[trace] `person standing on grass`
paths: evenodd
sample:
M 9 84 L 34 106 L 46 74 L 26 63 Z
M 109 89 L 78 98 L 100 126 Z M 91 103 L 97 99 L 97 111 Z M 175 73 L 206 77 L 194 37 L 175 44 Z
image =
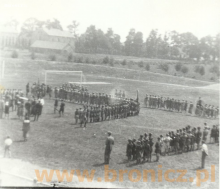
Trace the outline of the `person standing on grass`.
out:
M 114 144 L 114 139 L 111 134 L 112 134 L 109 130 L 108 132 L 108 136 L 105 143 L 105 150 L 104 159 L 105 163 L 104 161 L 105 164 L 109 164 L 111 151 L 112 151 L 112 148 Z
M 9 158 L 11 158 L 11 154 L 10 147 L 12 143 L 12 138 L 11 140 L 10 136 L 7 136 L 5 142 L 4 140 L 5 145 L 4 156 L 5 158 L 8 152 Z
M 76 110 L 75 113 L 75 123 L 77 126 L 79 117 L 79 112 L 77 108 Z
M 205 167 L 205 159 L 207 155 L 208 157 L 208 149 L 207 144 L 206 146 L 204 139 L 202 142 L 202 150 L 201 148 L 202 153 L 202 157 L 201 168 L 204 169 Z
M 210 143 L 213 141 L 214 144 L 216 142 L 215 139 L 216 128 L 214 124 L 213 127 L 211 130 L 210 139 Z M 213 139 L 213 140 L 212 141 L 212 139 Z
M 59 113 L 61 118 L 61 115 L 64 115 L 65 104 L 63 100 L 61 100 L 60 108 Z
M 155 145 L 156 161 L 157 163 L 159 160 L 161 150 L 160 147 L 160 137 L 158 137 L 158 139 Z
M 9 101 L 7 100 L 6 99 L 4 109 L 5 113 L 4 111 L 5 115 L 5 119 L 7 117 L 9 120 L 9 107 L 10 109 L 9 105 Z
M 57 109 L 58 105 L 58 100 L 59 99 L 55 98 L 54 105 L 54 112 L 55 114 L 57 110 L 58 111 Z
M 34 122 L 35 120 L 38 121 L 38 119 L 40 116 L 42 112 L 42 105 L 40 101 L 40 99 L 36 105 L 35 106 L 36 111 L 35 109 L 36 113 L 35 111 Z
M 24 141 L 27 141 L 27 135 L 30 129 L 30 121 L 29 116 L 26 116 L 23 122 L 23 127 L 22 128 Z
M 29 118 L 31 111 L 31 104 L 29 99 L 25 104 L 26 114 Z

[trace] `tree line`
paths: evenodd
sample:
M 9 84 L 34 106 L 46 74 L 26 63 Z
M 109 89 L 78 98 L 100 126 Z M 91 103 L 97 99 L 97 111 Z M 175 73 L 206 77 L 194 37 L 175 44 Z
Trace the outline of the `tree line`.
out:
M 215 36 L 210 36 L 210 35 L 203 37 L 200 39 L 190 32 L 180 33 L 176 31 L 167 32 L 164 34 L 159 33 L 158 29 L 152 29 L 150 33 L 146 39 L 143 38 L 143 33 L 134 29 L 130 29 L 127 36 L 125 41 L 123 43 L 119 34 L 114 33 L 113 29 L 111 27 L 105 32 L 93 25 L 89 26 L 84 33 L 78 35 L 78 30 L 79 22 L 73 21 L 67 26 L 67 30 L 72 33 L 75 38 L 75 51 L 81 53 L 97 53 L 117 55 L 122 55 L 153 58 L 168 59 L 198 60 L 197 61 L 203 60 L 206 61 L 215 61 L 219 59 L 220 45 L 220 32 Z M 29 18 L 22 24 L 21 29 L 21 36 L 23 35 L 31 37 L 36 30 L 40 28 L 45 27 L 49 29 L 52 28 L 63 30 L 63 28 L 59 20 L 55 19 L 43 21 L 38 20 L 35 18 Z M 26 47 L 30 46 L 30 41 L 28 41 L 23 38 L 19 40 L 20 46 Z M 10 22 L 6 24 L 16 26 L 19 23 L 15 19 Z

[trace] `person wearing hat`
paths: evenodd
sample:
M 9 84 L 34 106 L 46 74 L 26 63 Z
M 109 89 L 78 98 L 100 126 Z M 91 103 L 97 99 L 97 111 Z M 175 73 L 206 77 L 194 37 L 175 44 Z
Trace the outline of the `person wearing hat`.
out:
M 149 156 L 149 162 L 151 162 L 152 155 L 154 142 L 153 143 L 153 138 L 151 137 L 149 137 L 149 143 L 150 147 Z
M 107 133 L 108 133 L 108 136 L 105 143 L 105 150 L 104 159 L 105 163 L 104 161 L 105 164 L 109 164 L 110 159 L 110 155 L 114 144 L 114 137 L 113 139 L 112 134 L 109 130 Z
M 150 149 L 149 141 L 146 139 L 144 140 L 143 149 L 143 161 L 144 163 L 147 158 L 147 163 L 149 161 L 149 157 Z
M 132 156 L 132 150 L 133 146 L 132 141 L 131 139 L 128 139 L 128 142 L 126 150 L 126 156 L 128 157 L 128 161 L 130 161 Z
M 54 105 L 54 112 L 55 114 L 57 110 L 58 112 L 57 106 L 58 108 L 58 98 L 55 98 Z
M 63 98 L 61 101 L 59 113 L 61 118 L 61 115 L 64 115 L 65 104 L 63 100 Z
M 30 120 L 28 116 L 26 116 L 23 122 L 23 127 L 22 128 L 24 141 L 27 141 L 27 135 L 30 129 Z
M 206 146 L 204 139 L 202 142 L 202 150 L 201 148 L 202 153 L 202 157 L 201 168 L 204 169 L 205 167 L 205 159 L 207 155 L 208 157 L 208 149 L 207 144 Z
M 34 117 L 34 122 L 35 120 L 38 121 L 38 119 L 40 116 L 42 112 L 42 107 L 43 107 L 40 101 L 40 99 L 36 105 L 35 104 L 36 111 Z
M 205 127 L 203 131 L 202 139 L 206 144 L 207 137 L 208 139 L 208 129 L 206 125 L 206 124 L 205 122 Z
M 165 150 L 164 151 L 164 155 L 169 155 L 170 142 L 171 138 L 170 139 L 169 134 L 166 134 L 166 137 L 164 139 L 164 146 Z
M 161 148 L 160 150 L 160 136 L 159 138 L 158 136 L 157 141 L 155 145 L 156 161 L 157 163 L 159 160 Z
M 132 142 L 132 146 L 133 144 L 132 149 L 132 160 L 136 160 L 136 139 L 133 139 Z
M 198 127 L 197 126 L 196 139 L 197 149 L 198 151 L 200 147 L 200 143 L 202 138 L 202 133 L 200 129 L 202 128 Z
M 141 163 L 141 159 L 142 151 L 143 147 L 142 149 L 141 141 L 138 140 L 136 144 L 136 156 L 137 162 L 135 163 L 140 164 Z
M 216 133 L 216 128 L 214 124 L 212 129 L 211 129 L 211 133 L 210 133 L 210 143 L 212 143 L 212 141 L 213 141 L 214 144 L 216 141 L 215 141 L 215 136 L 216 134 L 215 134 Z M 212 140 L 213 139 L 213 140 Z

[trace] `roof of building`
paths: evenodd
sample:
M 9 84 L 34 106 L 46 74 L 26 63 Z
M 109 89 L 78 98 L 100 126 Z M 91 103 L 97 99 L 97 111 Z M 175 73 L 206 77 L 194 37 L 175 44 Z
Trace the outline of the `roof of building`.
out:
M 52 36 L 65 37 L 74 38 L 74 37 L 71 33 L 67 31 L 63 31 L 58 29 L 52 29 L 54 28 L 49 29 L 47 28 L 43 28 L 43 31 L 47 33 L 48 35 Z
M 42 41 L 38 40 L 34 42 L 31 46 L 33 48 L 38 48 L 51 49 L 58 50 L 62 50 L 67 46 L 70 44 L 66 43 L 57 42 L 47 41 Z

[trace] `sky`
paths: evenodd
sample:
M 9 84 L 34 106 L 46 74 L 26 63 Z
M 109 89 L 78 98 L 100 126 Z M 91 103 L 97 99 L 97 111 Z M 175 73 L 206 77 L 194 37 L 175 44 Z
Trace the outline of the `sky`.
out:
M 91 25 L 95 25 L 97 29 L 100 29 L 106 32 L 108 28 L 112 28 L 114 32 L 121 36 L 122 41 L 124 41 L 130 29 L 134 28 L 136 32 L 141 31 L 146 39 L 152 29 L 158 29 L 160 34 L 174 30 L 180 33 L 187 32 L 191 32 L 199 38 L 209 35 L 215 36 L 216 34 L 220 32 L 220 0 L 0 0 L 0 25 L 11 19 L 17 19 L 21 25 L 28 18 L 33 17 L 43 21 L 44 20 L 56 18 L 60 21 L 64 29 L 67 30 L 66 26 L 70 24 L 74 20 L 80 23 L 78 29 L 78 33 L 80 34 L 85 32 L 87 27 Z

